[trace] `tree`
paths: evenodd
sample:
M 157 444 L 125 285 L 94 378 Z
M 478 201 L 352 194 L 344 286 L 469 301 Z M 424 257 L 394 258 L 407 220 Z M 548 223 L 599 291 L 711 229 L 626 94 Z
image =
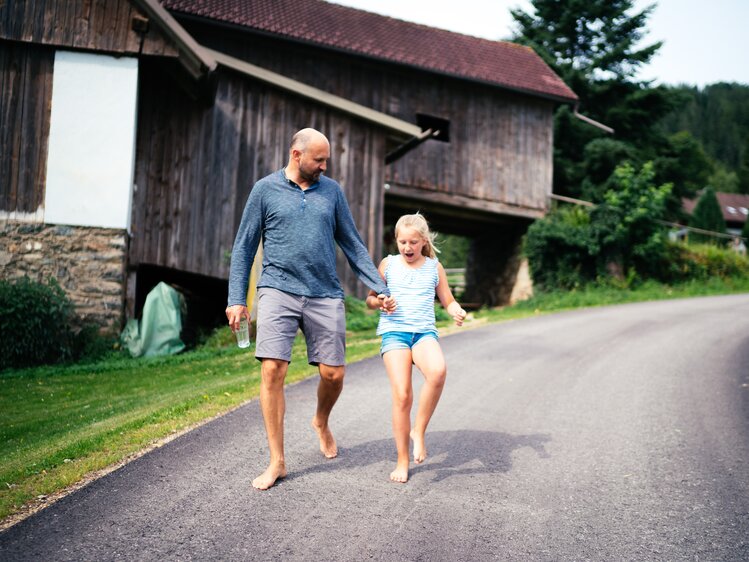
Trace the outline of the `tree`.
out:
M 655 127 L 657 121 L 687 99 L 682 95 L 677 95 L 663 87 L 651 88 L 648 83 L 635 81 L 634 77 L 641 66 L 648 63 L 661 46 L 660 41 L 644 47 L 638 47 L 645 35 L 644 26 L 654 6 L 633 13 L 634 0 L 533 0 L 534 14 L 519 9 L 511 10 L 517 29 L 515 40 L 534 49 L 579 96 L 581 111 L 588 116 L 615 129 L 613 140 L 630 144 L 629 156 L 639 165 L 655 157 L 667 142 L 662 132 Z M 594 179 L 587 173 L 599 166 L 595 163 L 584 164 L 586 147 L 592 141 L 606 137 L 604 132 L 576 119 L 571 108 L 562 105 L 555 117 L 554 192 L 580 196 L 583 188 L 601 184 L 600 176 Z
M 664 218 L 667 203 L 672 188 L 671 184 L 656 185 L 655 174 L 652 163 L 646 163 L 639 171 L 627 162 L 615 170 L 609 182 L 610 189 L 604 194 L 604 202 L 593 209 L 591 219 L 597 234 L 601 250 L 601 258 L 605 261 L 606 271 L 617 272 L 622 275 L 632 270 L 643 277 L 660 277 L 663 264 L 667 259 L 666 246 L 667 238 L 664 227 L 658 222 Z
M 672 88 L 673 92 L 685 97 L 686 103 L 680 109 L 664 117 L 659 123 L 659 128 L 667 134 L 688 131 L 702 146 L 708 157 L 715 163 L 723 166 L 729 174 L 734 171 L 738 176 L 740 183 L 739 190 L 743 193 L 749 193 L 749 86 L 731 83 L 719 83 L 706 86 L 702 89 L 683 86 Z M 727 191 L 721 188 L 717 191 Z
M 604 195 L 601 203 L 593 207 L 564 208 L 552 211 L 546 218 L 535 221 L 528 230 L 525 248 L 534 281 L 541 287 L 571 288 L 595 281 L 599 278 L 662 278 L 669 275 L 667 237 L 659 221 L 664 217 L 665 207 L 671 188 L 670 184 L 658 186 L 654 183 L 655 174 L 651 163 L 646 163 L 640 170 L 628 163 L 617 167 L 608 182 L 610 188 Z
M 673 184 L 672 195 L 667 204 L 669 218 L 681 221 L 682 198 L 693 199 L 699 190 L 703 189 L 707 185 L 714 168 L 699 142 L 689 133 L 689 132 L 683 131 L 670 136 L 667 140 L 667 144 L 661 151 L 660 156 L 655 159 L 656 181 L 660 183 L 669 182 Z
M 740 193 L 749 194 L 749 131 L 743 146 L 740 166 L 737 173 L 738 181 L 738 190 Z
M 715 232 L 726 233 L 726 225 L 716 194 L 712 187 L 707 187 L 698 201 L 693 211 L 688 224 L 693 227 Z M 712 236 L 695 233 L 691 233 L 689 238 L 694 241 L 716 243 L 718 239 Z

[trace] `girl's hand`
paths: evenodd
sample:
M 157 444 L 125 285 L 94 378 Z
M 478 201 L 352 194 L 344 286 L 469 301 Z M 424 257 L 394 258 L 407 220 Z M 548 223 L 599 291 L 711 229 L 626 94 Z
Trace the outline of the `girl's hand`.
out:
M 376 296 L 380 304 L 380 310 L 381 310 L 389 314 L 393 312 L 397 307 L 397 301 L 392 297 L 381 294 Z
M 447 308 L 447 312 L 451 315 L 457 326 L 462 326 L 465 319 L 467 315 L 466 311 L 454 300 Z
M 462 326 L 465 319 L 467 315 L 467 313 L 464 309 L 460 308 L 453 314 L 453 318 L 457 326 Z

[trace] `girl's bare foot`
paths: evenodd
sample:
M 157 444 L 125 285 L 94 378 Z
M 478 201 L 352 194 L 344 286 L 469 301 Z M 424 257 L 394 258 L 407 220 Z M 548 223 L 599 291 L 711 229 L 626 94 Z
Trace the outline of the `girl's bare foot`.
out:
M 417 465 L 421 463 L 427 458 L 427 453 L 424 440 L 424 436 L 422 434 L 421 436 L 416 433 L 412 431 L 410 434 L 410 436 L 414 443 L 413 448 L 413 455 L 414 461 Z
M 265 490 L 273 486 L 277 480 L 285 477 L 287 473 L 284 462 L 279 464 L 271 464 L 266 470 L 266 471 L 252 481 L 252 486 L 259 490 Z
M 406 463 L 398 462 L 395 470 L 390 473 L 390 480 L 396 482 L 401 483 L 405 483 L 408 481 L 409 471 L 408 461 L 404 462 Z
M 323 426 L 318 424 L 313 417 L 311 424 L 317 433 L 320 441 L 320 450 L 327 459 L 335 458 L 337 455 L 337 445 L 332 433 L 327 425 Z

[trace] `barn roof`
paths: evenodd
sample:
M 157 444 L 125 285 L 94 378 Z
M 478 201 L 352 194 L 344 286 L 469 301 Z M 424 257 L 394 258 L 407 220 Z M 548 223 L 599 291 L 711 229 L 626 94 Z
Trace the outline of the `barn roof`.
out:
M 391 116 L 312 87 L 300 82 L 199 45 L 192 37 L 157 0 L 130 0 L 158 23 L 157 24 L 176 45 L 179 53 L 179 59 L 191 75 L 198 80 L 206 78 L 206 74 L 214 71 L 218 64 L 303 97 L 312 99 L 317 103 L 329 106 L 390 130 L 397 137 L 405 139 L 421 134 L 421 129 L 417 126 Z
M 205 18 L 228 24 L 388 62 L 482 83 L 565 102 L 574 102 L 578 97 L 532 49 L 514 43 L 489 40 L 447 31 L 318 0 L 162 0 L 163 5 L 172 12 Z

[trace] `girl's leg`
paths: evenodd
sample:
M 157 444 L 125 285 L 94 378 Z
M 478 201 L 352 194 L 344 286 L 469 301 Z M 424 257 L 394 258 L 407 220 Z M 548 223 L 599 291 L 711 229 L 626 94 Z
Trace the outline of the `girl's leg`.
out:
M 391 385 L 392 399 L 392 416 L 393 430 L 398 456 L 396 468 L 390 475 L 390 479 L 396 482 L 404 483 L 408 480 L 410 415 L 413 397 L 411 374 L 412 357 L 410 349 L 393 349 L 382 356 Z
M 446 375 L 446 364 L 438 341 L 432 338 L 425 338 L 417 343 L 412 350 L 414 362 L 424 375 L 425 381 L 420 394 L 417 413 L 413 429 L 409 434 L 414 442 L 414 462 L 419 463 L 423 462 L 427 455 L 425 443 L 425 431 L 440 398 L 444 386 Z

